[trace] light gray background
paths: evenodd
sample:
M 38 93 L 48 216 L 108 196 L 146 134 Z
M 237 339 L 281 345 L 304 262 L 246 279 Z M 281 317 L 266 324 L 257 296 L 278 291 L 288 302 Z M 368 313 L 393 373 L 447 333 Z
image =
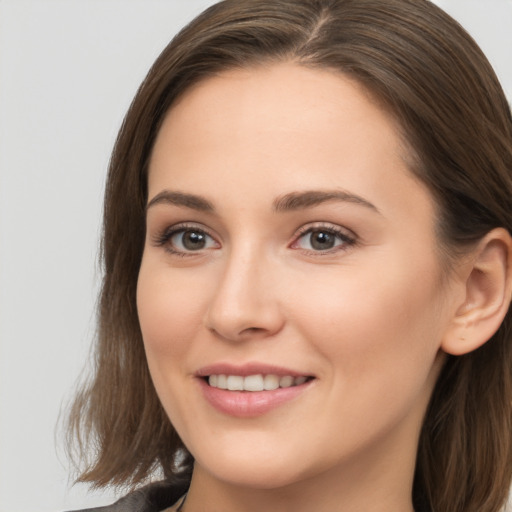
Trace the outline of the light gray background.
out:
M 70 488 L 65 457 L 58 446 L 62 436 L 55 428 L 59 412 L 71 395 L 74 384 L 88 356 L 88 347 L 94 332 L 94 305 L 98 282 L 96 259 L 104 176 L 114 137 L 130 101 L 151 63 L 178 28 L 214 1 L 201 0 L 0 0 L 0 512 L 53 512 L 109 503 L 114 494 L 88 493 L 82 485 Z M 512 93 L 512 0 L 437 0 L 470 31 L 490 57 L 511 99 Z

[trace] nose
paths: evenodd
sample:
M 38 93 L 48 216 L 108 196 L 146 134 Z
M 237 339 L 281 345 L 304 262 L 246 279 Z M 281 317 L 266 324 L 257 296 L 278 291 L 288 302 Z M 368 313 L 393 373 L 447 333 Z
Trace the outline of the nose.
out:
M 224 265 L 220 280 L 208 307 L 205 319 L 205 326 L 220 338 L 231 341 L 241 341 L 251 339 L 263 339 L 277 334 L 282 328 L 284 324 L 284 319 L 277 295 L 279 287 L 275 279 L 276 273 L 271 262 L 267 261 L 264 256 L 246 250 L 246 254 L 232 254 Z

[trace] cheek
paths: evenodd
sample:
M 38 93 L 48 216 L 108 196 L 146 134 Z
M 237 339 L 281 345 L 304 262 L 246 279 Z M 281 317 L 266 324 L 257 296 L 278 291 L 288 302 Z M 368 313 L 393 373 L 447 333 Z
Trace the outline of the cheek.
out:
M 392 271 L 391 266 L 381 265 L 371 269 L 366 266 L 363 272 L 355 268 L 343 268 L 337 277 L 317 276 L 307 284 L 308 294 L 300 293 L 298 289 L 289 298 L 294 301 L 298 328 L 315 344 L 317 349 L 332 366 L 341 366 L 343 373 L 358 374 L 366 372 L 376 375 L 382 372 L 389 373 L 390 367 L 407 376 L 419 371 L 427 374 L 437 353 L 442 333 L 442 324 L 440 302 L 442 298 L 438 277 L 434 265 L 423 265 L 424 282 L 418 282 L 418 268 L 409 270 L 405 267 L 400 267 L 400 271 Z
M 361 436 L 374 436 L 376 432 L 382 433 L 405 417 L 421 419 L 439 372 L 438 360 L 440 335 L 439 318 L 439 290 L 435 285 L 414 286 L 415 273 L 387 276 L 376 281 L 357 274 L 354 269 L 350 278 L 344 275 L 343 286 L 334 286 L 319 282 L 310 283 L 309 292 L 297 306 L 298 329 L 323 360 L 321 377 L 326 384 L 326 410 L 337 411 L 332 425 L 333 431 L 344 428 L 345 441 L 357 443 Z
M 194 336 L 202 323 L 203 310 L 200 298 L 197 293 L 196 283 L 184 282 L 167 268 L 160 270 L 147 264 L 143 261 L 139 275 L 137 290 L 137 309 L 145 346 L 150 362 L 152 357 L 170 357 L 175 358 L 183 354 L 189 344 L 189 340 Z

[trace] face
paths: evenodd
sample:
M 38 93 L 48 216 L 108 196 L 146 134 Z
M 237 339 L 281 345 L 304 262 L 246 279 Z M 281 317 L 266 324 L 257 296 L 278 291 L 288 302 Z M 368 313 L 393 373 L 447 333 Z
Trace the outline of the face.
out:
M 369 465 L 389 468 L 398 460 L 412 473 L 419 429 L 439 368 L 439 347 L 453 311 L 453 300 L 445 283 L 435 236 L 435 208 L 429 192 L 407 170 L 404 148 L 394 121 L 354 82 L 335 72 L 306 69 L 293 64 L 276 65 L 228 72 L 202 82 L 186 93 L 167 115 L 155 143 L 149 168 L 147 234 L 138 284 L 138 310 L 150 371 L 158 394 L 171 421 L 196 460 L 196 467 L 216 480 L 262 488 L 280 487 L 323 474 L 353 471 L 362 475 Z

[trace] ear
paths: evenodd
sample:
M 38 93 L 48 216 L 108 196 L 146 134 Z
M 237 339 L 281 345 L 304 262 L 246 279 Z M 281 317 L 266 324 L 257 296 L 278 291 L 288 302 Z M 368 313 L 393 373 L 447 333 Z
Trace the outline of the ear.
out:
M 472 252 L 468 264 L 464 264 L 463 281 L 464 290 L 462 302 L 458 306 L 449 328 L 443 338 L 441 347 L 447 354 L 460 355 L 468 353 L 478 348 L 488 341 L 499 328 L 508 310 L 512 293 L 512 239 L 508 231 L 502 228 L 496 228 L 489 232 L 478 244 Z

